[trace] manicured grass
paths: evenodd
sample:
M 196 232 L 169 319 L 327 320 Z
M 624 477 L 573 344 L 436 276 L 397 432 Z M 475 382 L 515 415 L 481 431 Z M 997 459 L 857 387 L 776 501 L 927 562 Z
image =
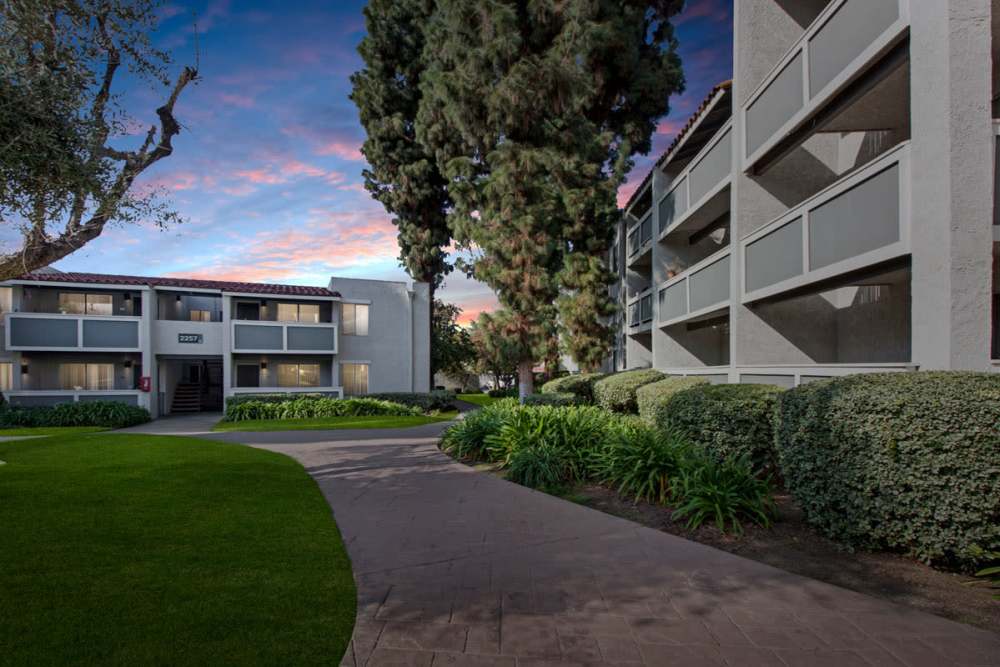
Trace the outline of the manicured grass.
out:
M 434 416 L 349 416 L 303 419 L 259 420 L 250 420 L 235 422 L 220 421 L 213 427 L 213 431 L 266 431 L 364 429 L 397 428 L 413 427 L 436 422 L 448 421 L 455 418 L 457 412 L 449 412 Z
M 499 400 L 486 394 L 458 394 L 457 399 L 483 407 L 487 406 Z
M 78 426 L 76 427 L 24 427 L 0 428 L 0 437 L 23 436 L 44 436 L 93 433 L 108 430 L 104 427 L 84 426 Z
M 189 438 L 108 434 L 76 435 L 0 443 L 0 531 L 0 645 L 4 664 L 337 664 L 348 643 L 354 621 L 356 594 L 349 562 L 331 512 L 315 483 L 298 463 L 283 455 L 233 444 Z

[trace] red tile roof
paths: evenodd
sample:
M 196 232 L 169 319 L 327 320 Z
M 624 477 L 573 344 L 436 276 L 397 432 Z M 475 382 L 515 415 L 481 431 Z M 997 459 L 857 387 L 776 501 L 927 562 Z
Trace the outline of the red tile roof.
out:
M 65 282 L 95 284 L 134 285 L 217 290 L 231 292 L 289 296 L 306 296 L 339 297 L 341 293 L 322 287 L 210 280 L 187 278 L 129 276 L 124 275 L 45 271 L 23 275 L 18 279 L 43 282 Z
M 721 91 L 726 91 L 732 88 L 732 80 L 727 80 L 715 85 L 702 101 L 697 109 L 688 119 L 684 126 L 679 130 L 669 146 L 657 160 L 653 168 L 649 171 L 623 208 L 625 210 L 632 206 L 637 196 L 641 194 L 652 177 L 653 172 L 669 160 L 673 152 L 681 143 L 689 132 L 696 124 L 711 105 L 717 94 Z

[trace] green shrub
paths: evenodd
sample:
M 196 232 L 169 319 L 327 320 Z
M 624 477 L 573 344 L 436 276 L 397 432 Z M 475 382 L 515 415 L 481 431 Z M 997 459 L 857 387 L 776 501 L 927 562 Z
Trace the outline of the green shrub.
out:
M 593 383 L 593 398 L 595 403 L 608 410 L 625 413 L 637 413 L 636 392 L 639 387 L 655 382 L 664 378 L 663 374 L 653 369 L 640 369 L 613 374 Z
M 322 397 L 318 398 L 299 398 L 295 400 L 277 402 L 251 401 L 226 405 L 225 421 L 269 420 L 274 419 L 304 419 L 349 416 L 415 416 L 421 414 L 420 409 L 392 402 L 368 398 L 356 398 L 342 399 Z
M 566 407 L 542 406 L 519 406 L 507 413 L 500 429 L 486 438 L 488 458 L 507 467 L 516 451 L 537 446 L 550 446 L 562 452 L 572 479 L 580 479 L 584 477 L 596 446 L 603 442 L 609 423 L 609 415 L 598 409 L 588 406 Z
M 422 412 L 443 411 L 454 409 L 453 403 L 456 397 L 456 392 L 449 390 L 434 390 L 426 393 L 399 392 L 368 394 L 366 398 L 382 400 L 419 408 Z
M 530 394 L 525 397 L 524 404 L 529 405 L 540 405 L 563 406 L 577 405 L 583 402 L 581 398 L 576 394 L 564 392 L 554 393 Z
M 648 424 L 665 426 L 668 422 L 666 404 L 676 393 L 692 387 L 708 383 L 704 378 L 696 376 L 688 377 L 673 376 L 641 386 L 636 392 L 638 413 Z
M 676 430 L 662 430 L 644 423 L 623 420 L 609 434 L 608 443 L 599 451 L 594 468 L 594 475 L 602 483 L 614 488 L 622 495 L 639 500 L 666 504 L 674 480 L 691 452 L 685 437 Z
M 569 464 L 565 452 L 554 446 L 547 444 L 542 444 L 517 450 L 511 454 L 506 477 L 510 481 L 539 490 L 551 492 L 560 490 L 569 481 L 575 478 L 576 472 Z
M 569 393 L 578 396 L 583 403 L 593 403 L 593 384 L 606 376 L 602 373 L 583 373 L 569 375 L 554 379 L 542 385 L 541 390 L 542 394 L 556 394 Z
M 518 389 L 514 386 L 513 388 L 501 389 L 491 389 L 487 391 L 487 395 L 492 398 L 514 398 L 518 397 Z
M 443 435 L 440 448 L 461 460 L 483 460 L 487 459 L 486 450 L 488 437 L 499 432 L 512 413 L 521 408 L 515 399 L 502 399 L 481 409 L 466 413 L 463 419 L 447 429 Z
M 768 528 L 775 510 L 769 481 L 759 479 L 746 456 L 720 461 L 703 455 L 687 461 L 680 472 L 674 491 L 677 507 L 673 515 L 674 519 L 686 519 L 688 529 L 695 529 L 711 520 L 721 532 L 743 533 L 741 519 L 748 520 Z
M 14 406 L 7 404 L 0 405 L 0 427 L 52 427 L 93 426 L 111 428 L 122 428 L 144 423 L 150 421 L 150 414 L 146 409 L 116 401 L 89 401 L 83 402 L 64 403 L 52 406 Z
M 279 403 L 308 398 L 332 398 L 337 396 L 334 394 L 273 392 L 275 393 L 261 393 L 239 394 L 227 397 L 225 401 L 227 409 L 231 405 L 236 405 L 249 402 Z
M 775 404 L 784 389 L 769 385 L 747 384 L 727 384 L 719 385 L 701 384 L 675 393 L 659 411 L 661 417 L 684 432 L 695 446 L 699 447 L 719 461 L 747 457 L 755 471 L 764 476 L 774 475 L 777 465 L 773 442 Z
M 900 551 L 928 562 L 975 568 L 974 550 L 1000 551 L 1000 374 L 958 372 L 921 372 L 911 373 L 859 375 L 809 383 L 784 393 L 779 400 L 776 425 L 776 447 L 786 485 L 801 505 L 807 519 L 830 537 L 854 547 Z

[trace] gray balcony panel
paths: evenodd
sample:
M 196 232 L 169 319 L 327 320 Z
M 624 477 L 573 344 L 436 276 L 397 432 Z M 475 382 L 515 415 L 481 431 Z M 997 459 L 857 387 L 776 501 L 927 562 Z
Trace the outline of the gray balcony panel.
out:
M 283 340 L 282 327 L 278 326 L 243 324 L 236 324 L 235 329 L 235 338 L 234 349 L 241 350 L 283 350 Z
M 40 396 L 10 396 L 9 400 L 11 404 L 26 407 L 48 407 L 60 404 L 73 402 L 73 397 L 70 395 L 44 395 Z
M 803 273 L 802 230 L 802 219 L 798 218 L 747 246 L 746 251 L 746 291 L 753 291 L 799 275 Z
M 815 96 L 899 18 L 898 0 L 847 0 L 809 42 L 810 96 Z
M 810 269 L 813 270 L 899 241 L 899 165 L 893 165 L 854 188 L 810 211 L 810 236 L 809 241 Z
M 670 320 L 688 314 L 687 293 L 685 282 L 682 280 L 660 291 L 659 296 L 659 318 L 661 322 Z
M 83 320 L 83 348 L 120 348 L 133 349 L 139 347 L 138 336 L 138 322 L 132 321 Z
M 76 319 L 50 318 L 32 318 L 11 316 L 10 321 L 10 335 L 11 345 L 16 347 L 51 348 L 74 348 L 78 347 L 77 332 L 78 325 Z
M 287 336 L 289 350 L 312 350 L 332 352 L 335 348 L 335 329 L 327 327 L 295 327 L 289 326 Z
M 730 293 L 730 257 L 726 256 L 694 274 L 689 277 L 690 303 L 690 311 L 696 311 L 728 300 Z
M 786 66 L 746 111 L 746 130 L 747 154 L 751 154 L 767 141 L 776 132 L 797 112 L 803 107 L 803 77 L 802 54 L 800 51 Z
M 668 228 L 671 223 L 676 219 L 680 218 L 686 211 L 688 206 L 687 189 L 685 185 L 686 178 L 678 182 L 677 186 L 668 194 L 662 199 L 659 205 L 659 229 L 661 232 Z
M 98 401 L 117 402 L 135 406 L 138 406 L 138 397 L 135 395 L 119 395 L 115 394 L 99 395 L 80 395 L 79 402 L 94 402 Z
M 732 166 L 731 159 L 731 134 L 728 130 L 724 136 L 711 150 L 691 171 L 689 175 L 690 183 L 690 196 L 691 202 L 698 202 L 724 179 L 731 171 Z

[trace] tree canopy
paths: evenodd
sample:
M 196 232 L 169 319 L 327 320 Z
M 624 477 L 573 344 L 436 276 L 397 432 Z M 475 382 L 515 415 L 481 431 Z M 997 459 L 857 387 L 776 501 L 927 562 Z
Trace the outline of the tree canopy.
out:
M 173 115 L 174 105 L 185 87 L 199 78 L 196 69 L 186 66 L 172 83 L 168 76 L 170 55 L 151 46 L 149 35 L 156 28 L 158 3 L 150 0 L 0 0 L 0 223 L 18 227 L 24 239 L 21 247 L 0 255 L 0 279 L 8 279 L 52 263 L 98 237 L 109 222 L 153 221 L 162 224 L 177 218 L 150 189 L 138 193 L 131 188 L 137 175 L 173 152 L 172 141 L 182 128 Z M 167 89 L 165 103 L 155 110 L 159 120 L 127 148 L 130 118 L 114 89 L 115 77 L 123 66 L 142 82 Z
M 467 373 L 476 356 L 476 350 L 472 343 L 470 333 L 457 322 L 463 311 L 456 305 L 437 300 L 433 309 L 431 355 L 432 353 L 432 367 L 437 371 L 459 378 Z

